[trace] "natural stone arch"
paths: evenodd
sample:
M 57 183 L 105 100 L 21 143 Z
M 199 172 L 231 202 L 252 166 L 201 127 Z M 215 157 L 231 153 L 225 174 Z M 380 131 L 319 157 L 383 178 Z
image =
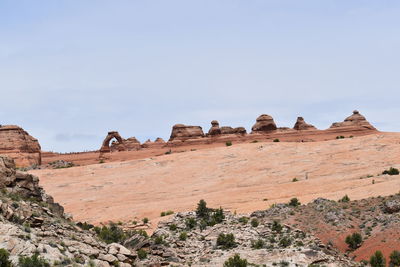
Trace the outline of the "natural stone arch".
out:
M 118 141 L 119 145 L 124 146 L 124 143 L 122 138 L 118 132 L 116 131 L 110 131 L 112 132 L 108 132 L 108 134 L 104 140 L 102 146 L 100 150 L 100 152 L 109 152 L 111 151 L 110 146 L 110 141 L 114 138 Z

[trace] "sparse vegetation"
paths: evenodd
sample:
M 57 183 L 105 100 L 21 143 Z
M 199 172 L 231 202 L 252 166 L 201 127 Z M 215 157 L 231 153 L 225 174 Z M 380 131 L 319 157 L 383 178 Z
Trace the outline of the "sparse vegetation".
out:
M 336 139 L 344 139 L 346 137 L 342 136 L 337 136 Z
M 292 179 L 292 182 L 296 182 L 299 181 L 296 177 Z
M 181 241 L 185 241 L 187 238 L 187 232 L 181 232 L 179 236 L 179 238 Z
M 107 226 L 99 227 L 98 226 L 94 227 L 94 230 L 100 239 L 104 241 L 104 242 L 108 244 L 113 243 L 120 243 L 127 239 L 127 235 L 125 233 L 122 229 L 118 227 L 118 225 L 114 223 L 110 223 L 108 228 Z
M 349 248 L 354 250 L 355 249 L 356 249 L 361 245 L 362 241 L 362 237 L 360 233 L 354 233 L 352 234 L 347 236 L 345 240 L 346 244 L 348 244 Z
M 147 224 L 149 221 L 150 220 L 146 217 L 142 219 L 142 222 L 145 224 Z
M 172 210 L 167 210 L 169 211 L 161 212 L 160 216 L 162 217 L 170 215 L 174 213 Z
M 196 227 L 197 223 L 198 222 L 194 219 L 196 218 L 187 218 L 185 222 L 186 226 L 188 229 L 192 229 Z
M 32 257 L 26 257 L 22 256 L 19 258 L 19 262 L 18 266 L 21 267 L 50 267 L 50 264 L 44 259 L 40 257 L 38 253 L 36 253 L 31 256 Z
M 252 228 L 253 227 L 257 227 L 259 225 L 259 221 L 255 218 L 254 217 L 251 221 Z
M 247 224 L 249 220 L 249 218 L 244 216 L 242 217 L 240 217 L 238 221 L 243 224 Z
M 385 175 L 385 174 L 390 175 L 399 175 L 400 173 L 398 169 L 396 168 L 390 167 L 390 169 L 388 170 L 383 171 L 382 174 Z
M 273 142 L 280 142 L 280 140 L 276 138 L 276 139 L 273 140 Z
M 376 251 L 370 258 L 370 262 L 371 267 L 385 267 L 386 265 L 386 261 L 384 257 L 382 252 L 380 251 Z
M 143 249 L 139 249 L 137 252 L 138 258 L 141 260 L 145 259 L 147 256 L 147 252 Z
M 240 254 L 235 254 L 234 256 L 229 258 L 229 259 L 225 261 L 223 267 L 247 267 L 248 263 L 246 259 L 241 259 L 239 255 Z
M 288 205 L 293 207 L 297 207 L 297 206 L 301 205 L 301 204 L 297 198 L 292 198 L 289 203 Z
M 228 234 L 220 233 L 217 239 L 217 246 L 219 246 L 223 248 L 224 249 L 228 249 L 232 248 L 236 246 L 235 238 L 233 234 L 232 233 Z
M 0 267 L 12 267 L 11 261 L 9 261 L 9 255 L 8 251 L 4 249 L 0 249 Z
M 264 247 L 265 246 L 265 242 L 261 239 L 259 239 L 255 241 L 252 241 L 251 247 L 254 249 L 260 249 Z
M 272 231 L 279 233 L 281 232 L 283 228 L 281 224 L 277 221 L 273 221 L 272 228 L 271 226 Z
M 232 142 L 230 141 L 228 141 L 224 144 L 226 144 L 226 146 L 232 146 Z
M 389 264 L 390 267 L 399 267 L 400 265 L 400 251 L 395 250 L 390 254 L 389 259 L 390 259 Z
M 350 201 L 350 199 L 347 194 L 346 195 L 342 197 L 339 201 L 340 202 L 346 203 Z

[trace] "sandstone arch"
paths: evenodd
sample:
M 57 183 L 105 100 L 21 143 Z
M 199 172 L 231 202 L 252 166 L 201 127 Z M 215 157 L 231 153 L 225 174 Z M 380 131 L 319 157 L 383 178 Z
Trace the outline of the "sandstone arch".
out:
M 110 131 L 112 132 L 108 132 L 108 134 L 104 140 L 102 146 L 100 150 L 100 152 L 109 152 L 111 151 L 110 146 L 110 141 L 114 138 L 116 139 L 119 144 L 121 148 L 121 150 L 125 150 L 124 147 L 124 143 L 122 138 L 118 132 L 116 131 Z

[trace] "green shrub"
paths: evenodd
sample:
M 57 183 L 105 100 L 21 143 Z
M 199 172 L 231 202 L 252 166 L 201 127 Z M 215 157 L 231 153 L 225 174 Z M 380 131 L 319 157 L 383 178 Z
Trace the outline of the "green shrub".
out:
M 169 226 L 169 230 L 172 231 L 176 231 L 177 227 L 177 225 L 176 224 L 172 224 Z
M 272 231 L 279 233 L 281 232 L 283 228 L 281 224 L 277 221 L 273 221 L 272 227 Z
M 301 205 L 301 204 L 297 198 L 292 198 L 289 203 L 289 206 L 297 207 L 297 206 Z
M 344 139 L 346 137 L 342 136 L 337 136 L 336 139 Z
M 161 218 L 162 217 L 170 215 L 174 213 L 172 210 L 167 210 L 169 211 L 164 211 L 160 213 Z
M 141 260 L 145 259 L 147 256 L 147 252 L 143 249 L 139 249 L 137 252 L 138 258 Z
M 342 197 L 339 201 L 340 202 L 346 203 L 350 201 L 350 199 L 347 194 L 346 195 Z
M 255 218 L 254 217 L 251 221 L 252 228 L 253 227 L 257 227 L 259 225 L 259 221 Z
M 32 257 L 25 257 L 21 256 L 19 259 L 19 263 L 18 266 L 21 267 L 50 267 L 50 264 L 44 259 L 40 257 L 38 253 L 36 253 L 31 256 Z
M 185 222 L 186 226 L 188 229 L 192 229 L 196 227 L 197 223 L 198 222 L 194 219 L 196 218 L 187 218 Z
M 149 221 L 150 220 L 146 217 L 142 219 L 142 222 L 145 224 L 147 224 Z
M 291 239 L 287 237 L 283 237 L 280 241 L 279 244 L 280 246 L 285 248 L 291 245 L 292 241 Z
M 185 241 L 187 238 L 187 232 L 181 232 L 179 236 L 179 238 L 181 241 Z
M 292 182 L 296 182 L 299 181 L 296 177 L 292 179 Z
M 226 144 L 226 146 L 232 146 L 232 142 L 231 141 L 227 141 Z
M 385 267 L 386 265 L 386 261 L 381 251 L 376 251 L 370 258 L 370 263 L 371 267 Z
M 280 140 L 278 139 L 274 139 L 273 142 L 280 142 Z
M 239 255 L 240 254 L 235 254 L 234 256 L 229 258 L 229 259 L 225 261 L 223 267 L 247 267 L 248 263 L 246 259 L 241 259 Z
M 205 200 L 201 199 L 197 205 L 196 214 L 198 217 L 203 218 L 208 218 L 209 214 L 209 209 L 207 207 L 207 202 L 206 204 Z
M 362 242 L 362 238 L 361 234 L 357 233 L 353 233 L 352 235 L 348 235 L 345 240 L 346 244 L 348 244 L 349 248 L 352 249 L 356 249 L 360 246 Z
M 217 239 L 217 246 L 219 246 L 223 248 L 224 249 L 228 249 L 232 248 L 236 246 L 235 238 L 233 234 L 228 234 L 220 233 Z
M 83 222 L 78 222 L 76 225 L 82 229 L 85 230 L 89 230 L 95 227 L 93 226 L 95 225 L 89 224 L 87 222 L 81 223 Z
M 121 243 L 127 239 L 127 235 L 125 233 L 122 229 L 118 227 L 118 225 L 114 223 L 109 223 L 109 227 L 105 226 L 101 227 L 95 227 L 94 229 L 97 234 L 99 238 L 108 244 L 113 243 Z
M 382 174 L 395 175 L 399 175 L 399 173 L 400 173 L 398 169 L 396 168 L 391 167 L 389 170 L 386 170 L 382 172 Z
M 12 267 L 11 261 L 9 261 L 9 255 L 8 251 L 4 249 L 0 249 L 0 267 Z
M 400 266 L 400 251 L 394 250 L 390 255 L 390 259 L 389 266 L 397 267 Z
M 264 247 L 265 246 L 265 242 L 261 239 L 259 239 L 255 241 L 252 241 L 252 245 L 251 243 L 252 248 L 256 249 L 260 249 Z
M 238 221 L 243 224 L 247 224 L 249 219 L 248 217 L 244 217 L 244 216 L 240 218 L 239 219 Z

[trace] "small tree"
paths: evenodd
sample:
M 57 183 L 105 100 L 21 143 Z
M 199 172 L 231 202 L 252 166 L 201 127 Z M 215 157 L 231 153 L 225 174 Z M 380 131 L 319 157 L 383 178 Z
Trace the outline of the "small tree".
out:
M 362 242 L 362 238 L 361 234 L 357 233 L 353 233 L 352 235 L 348 235 L 345 240 L 346 244 L 348 244 L 349 248 L 353 249 L 357 249 L 361 244 Z
M 400 251 L 394 250 L 390 255 L 390 259 L 389 266 L 392 267 L 396 267 L 400 266 Z
M 386 265 L 386 261 L 381 251 L 376 251 L 370 258 L 370 263 L 371 267 L 385 267 Z
M 272 227 L 272 231 L 279 233 L 281 232 L 283 228 L 281 224 L 277 221 L 273 221 Z
M 209 215 L 209 209 L 207 208 L 207 204 L 202 198 L 197 205 L 196 215 L 201 218 L 207 218 Z
M 223 267 L 247 267 L 248 263 L 246 259 L 241 259 L 239 255 L 240 254 L 235 254 L 234 256 L 229 258 L 224 264 Z
M 236 245 L 235 238 L 233 234 L 228 234 L 220 233 L 217 239 L 217 246 L 220 246 L 225 249 L 229 249 L 235 247 Z
M 396 168 L 391 167 L 389 170 L 387 170 L 383 171 L 382 175 L 383 174 L 394 175 L 399 175 L 400 173 L 398 169 Z
M 40 257 L 38 253 L 36 253 L 31 256 L 32 257 L 25 257 L 21 256 L 19 259 L 19 267 L 50 267 L 50 264 L 44 259 Z
M 301 204 L 297 198 L 292 198 L 289 203 L 289 206 L 297 207 L 297 206 L 301 205 Z
M 12 267 L 11 261 L 9 261 L 9 255 L 8 251 L 4 249 L 0 249 L 0 267 Z
M 341 202 L 342 202 L 346 203 L 350 201 L 350 199 L 346 193 L 345 197 L 344 195 L 340 201 Z

